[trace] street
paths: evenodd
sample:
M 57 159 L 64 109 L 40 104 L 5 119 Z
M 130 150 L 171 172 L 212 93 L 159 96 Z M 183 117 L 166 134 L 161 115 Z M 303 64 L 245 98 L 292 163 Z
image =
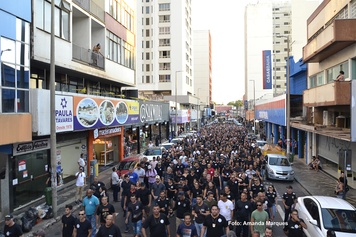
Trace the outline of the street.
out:
M 273 226 L 273 230 L 274 236 L 284 236 L 283 227 L 282 223 L 284 216 L 284 210 L 282 202 L 281 197 L 286 190 L 286 186 L 291 185 L 293 186 L 293 191 L 296 193 L 297 197 L 302 196 L 308 195 L 308 193 L 298 182 L 294 181 L 293 183 L 289 182 L 281 181 L 265 181 L 264 185 L 266 189 L 270 184 L 273 184 L 277 192 L 278 196 L 278 202 L 277 209 L 278 215 L 277 213 L 275 221 L 277 226 Z M 119 214 L 115 224 L 118 225 L 124 237 L 133 236 L 133 232 L 127 233 L 128 234 L 123 233 L 125 227 L 122 209 L 120 205 L 120 202 L 116 203 L 115 202 L 111 204 L 113 204 L 116 210 Z M 53 237 L 57 237 L 61 236 L 61 224 L 62 223 L 58 222 L 46 229 L 46 233 Z M 175 222 L 175 216 L 170 219 L 171 224 L 170 226 L 172 235 L 176 231 Z M 78 211 L 74 211 L 75 216 L 78 216 Z M 149 229 L 147 232 L 149 237 Z M 112 193 L 110 193 L 111 198 Z M 59 214 L 62 215 L 62 213 Z

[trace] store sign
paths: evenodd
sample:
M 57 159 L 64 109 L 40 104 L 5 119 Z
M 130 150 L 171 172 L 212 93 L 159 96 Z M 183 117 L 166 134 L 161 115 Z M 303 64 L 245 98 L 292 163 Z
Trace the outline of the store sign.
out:
M 140 107 L 140 120 L 142 123 L 151 122 L 162 121 L 162 116 L 163 112 L 162 105 L 160 104 L 142 103 Z
M 56 95 L 55 100 L 55 112 L 56 128 L 56 132 L 74 131 L 72 130 L 74 129 L 73 122 L 73 98 L 70 96 L 64 96 Z
M 121 127 L 117 127 L 115 128 L 110 128 L 98 130 L 98 131 L 96 134 L 94 131 L 94 139 L 95 139 L 100 136 L 114 135 L 118 135 L 121 134 Z
M 73 98 L 74 102 L 74 129 L 77 130 L 99 128 L 110 126 L 130 124 L 134 124 L 138 122 L 139 118 L 139 102 L 135 101 L 124 100 L 108 99 L 97 98 L 81 97 L 77 96 Z
M 31 142 L 22 143 L 18 143 L 13 145 L 13 155 L 20 155 L 42 150 L 50 149 L 50 140 L 48 139 L 44 139 L 40 140 L 36 140 Z

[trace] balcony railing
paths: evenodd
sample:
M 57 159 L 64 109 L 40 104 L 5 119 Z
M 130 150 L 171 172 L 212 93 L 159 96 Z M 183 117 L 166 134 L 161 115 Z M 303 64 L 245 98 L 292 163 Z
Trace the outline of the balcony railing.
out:
M 349 81 L 342 82 L 335 82 L 327 84 L 306 90 L 303 93 L 303 105 L 310 107 L 326 106 L 345 105 L 350 105 L 351 98 L 350 94 L 351 94 L 350 90 L 351 82 Z
M 72 44 L 73 51 L 72 54 L 73 59 L 79 60 L 79 61 L 87 63 L 91 66 L 93 66 L 101 69 L 105 69 L 105 60 L 104 56 L 99 53 L 92 52 L 92 50 L 84 48 L 74 44 Z
M 73 0 L 76 4 L 103 22 L 104 22 L 104 9 L 103 9 L 95 3 L 93 1 L 87 0 Z

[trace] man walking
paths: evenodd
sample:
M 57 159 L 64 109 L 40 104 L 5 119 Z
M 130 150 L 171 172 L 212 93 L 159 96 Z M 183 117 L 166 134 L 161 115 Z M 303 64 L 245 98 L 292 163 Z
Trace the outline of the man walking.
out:
M 185 213 L 184 216 L 184 222 L 179 225 L 177 229 L 177 237 L 198 237 L 197 229 L 196 228 L 191 222 L 191 217 L 190 213 Z
M 193 207 L 192 209 L 192 213 L 195 218 L 195 226 L 197 230 L 198 236 L 200 237 L 203 224 L 205 220 L 206 216 L 210 215 L 210 211 L 208 205 L 203 202 L 203 197 L 200 195 L 198 195 L 196 199 L 196 203 Z M 205 233 L 204 236 L 206 236 Z
M 99 226 L 103 224 L 106 224 L 106 218 L 108 215 L 112 215 L 113 222 L 115 222 L 116 218 L 116 215 L 114 206 L 112 204 L 108 203 L 108 197 L 102 197 L 101 202 L 101 203 L 98 207 L 96 213 L 96 220 L 97 226 Z
M 150 231 L 150 236 L 155 237 L 166 237 L 170 236 L 170 229 L 169 227 L 170 223 L 166 215 L 160 212 L 160 209 L 158 205 L 153 206 L 153 214 L 149 216 L 143 224 L 141 229 L 143 237 L 147 237 L 146 231 L 145 229 L 149 227 Z
M 116 167 L 114 167 L 112 168 L 111 183 L 111 187 L 113 191 L 113 198 L 114 202 L 118 202 L 119 185 L 119 181 L 120 181 L 119 177 L 116 171 L 117 170 Z
M 75 176 L 76 176 L 76 190 L 75 203 L 78 204 L 80 203 L 78 202 L 82 202 L 83 198 L 83 190 L 86 184 L 86 174 L 84 172 L 84 168 L 80 166 L 78 171 Z
M 255 232 L 253 231 L 259 231 L 257 232 L 264 233 L 265 231 L 266 225 L 269 220 L 268 214 L 263 208 L 263 204 L 259 199 L 256 203 L 257 209 L 252 212 L 251 217 L 251 233 Z
M 99 199 L 93 195 L 93 191 L 90 189 L 89 188 L 86 192 L 86 196 L 83 200 L 83 202 L 82 204 L 84 208 L 86 214 L 86 218 L 91 224 L 92 232 L 91 236 L 94 237 L 96 233 L 96 215 L 97 209 L 100 203 L 99 204 Z
M 72 215 L 72 205 L 66 205 L 65 208 L 65 213 L 62 217 L 62 237 L 72 237 L 75 223 L 76 222 L 76 218 Z
M 287 186 L 287 192 L 284 193 L 282 197 L 282 201 L 285 209 L 285 213 L 284 222 L 287 222 L 288 220 L 292 209 L 294 209 L 294 207 L 297 201 L 297 197 L 293 190 L 292 186 Z
M 79 219 L 77 219 L 75 223 L 75 227 L 73 233 L 73 237 L 90 237 L 92 234 L 92 228 L 91 224 L 86 218 L 86 214 L 84 210 L 80 210 L 82 211 L 79 211 Z
M 219 208 L 217 205 L 213 205 L 211 209 L 211 215 L 208 215 L 205 219 L 202 230 L 201 231 L 200 237 L 204 237 L 205 230 L 206 232 L 206 237 L 212 237 L 223 236 L 225 231 L 226 236 L 229 232 L 228 223 L 225 218 L 225 217 L 220 214 L 219 213 Z
M 5 236 L 18 237 L 24 237 L 21 227 L 21 226 L 14 222 L 13 217 L 13 215 L 9 214 L 10 215 L 6 215 L 5 218 L 4 234 Z
M 105 224 L 101 225 L 96 236 L 97 237 L 106 237 L 110 236 L 111 237 L 122 237 L 119 227 L 114 224 L 115 221 L 113 220 L 115 219 L 113 215 L 109 214 L 110 215 L 107 215 L 105 220 Z
M 132 223 L 134 231 L 134 235 L 138 235 L 142 233 L 141 232 L 142 223 L 144 220 L 145 212 L 144 207 L 141 202 L 137 201 L 135 194 L 130 197 L 131 202 L 128 205 L 128 214 L 125 221 L 125 225 L 129 223 L 129 218 L 131 218 Z M 126 233 L 129 231 L 125 230 L 125 234 Z

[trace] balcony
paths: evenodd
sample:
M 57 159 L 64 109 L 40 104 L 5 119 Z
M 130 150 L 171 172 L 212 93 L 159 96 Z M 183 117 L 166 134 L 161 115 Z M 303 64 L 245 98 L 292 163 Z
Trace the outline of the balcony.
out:
M 303 61 L 309 63 L 320 62 L 356 42 L 356 32 L 355 27 L 356 23 L 356 19 L 337 19 L 323 30 L 323 31 L 308 43 L 303 49 Z
M 87 0 L 73 0 L 73 2 L 74 2 L 83 9 L 90 13 L 95 17 L 101 21 L 104 22 L 104 16 L 105 14 L 104 9 L 97 4 L 93 1 Z M 104 4 L 104 1 L 103 2 Z
M 310 107 L 328 106 L 345 105 L 350 105 L 351 97 L 351 81 L 345 81 L 343 82 L 335 82 L 327 84 L 317 87 L 306 90 L 303 93 L 303 105 Z
M 73 59 L 78 60 L 82 62 L 86 63 L 91 66 L 94 67 L 101 69 L 105 69 L 105 60 L 104 56 L 98 53 L 92 52 L 92 50 L 84 48 L 74 44 L 72 44 L 72 51 L 73 49 L 72 55 Z

